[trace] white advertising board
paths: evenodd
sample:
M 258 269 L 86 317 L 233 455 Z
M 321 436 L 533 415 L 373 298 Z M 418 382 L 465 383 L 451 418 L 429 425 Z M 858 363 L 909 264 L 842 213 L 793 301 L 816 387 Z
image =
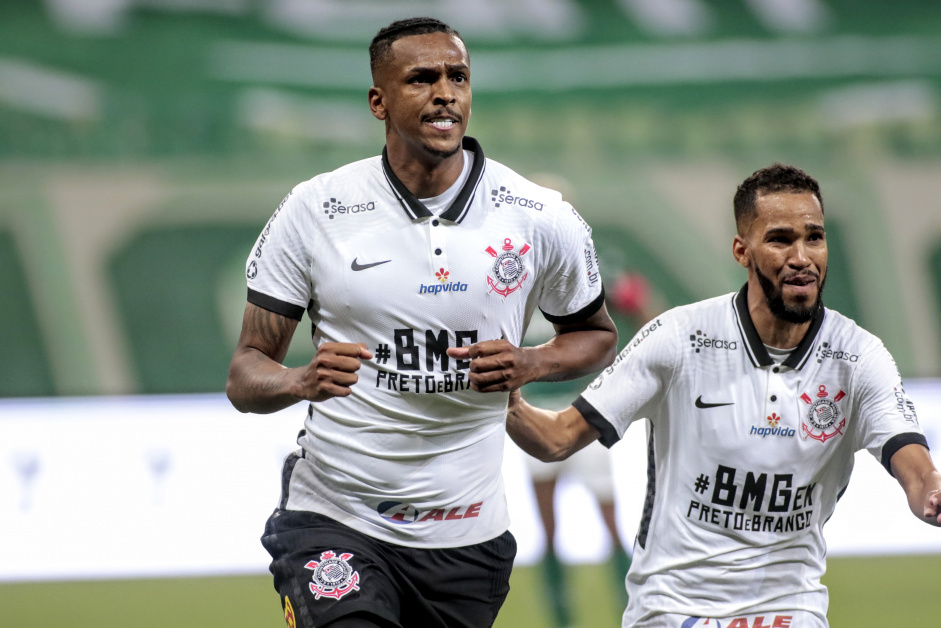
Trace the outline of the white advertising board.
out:
M 300 406 L 264 416 L 239 414 L 222 395 L 0 400 L 0 581 L 194 575 L 266 572 L 268 557 L 259 542 L 264 523 L 279 498 L 281 461 L 293 448 L 306 411 Z M 859 452 L 852 482 L 825 530 L 830 554 L 941 553 L 941 530 L 920 523 L 910 514 L 900 487 L 867 452 Z M 579 483 L 562 479 L 559 486 L 558 520 L 559 552 L 566 562 L 596 562 L 604 559 L 611 544 L 591 496 Z M 537 562 L 545 545 L 522 452 L 508 441 L 504 467 L 513 531 L 519 543 L 518 565 Z M 643 429 L 636 425 L 612 451 L 621 530 L 631 539 L 640 516 L 646 481 L 646 458 Z M 937 465 L 941 468 L 941 381 L 914 380 L 906 385 L 916 404 Z

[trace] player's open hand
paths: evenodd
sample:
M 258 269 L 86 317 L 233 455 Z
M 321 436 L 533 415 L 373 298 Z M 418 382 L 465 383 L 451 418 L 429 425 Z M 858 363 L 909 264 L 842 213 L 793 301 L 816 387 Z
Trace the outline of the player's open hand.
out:
M 362 360 L 372 359 L 372 354 L 364 344 L 326 342 L 319 347 L 315 356 L 305 369 L 300 370 L 300 378 L 296 385 L 295 395 L 300 398 L 316 402 L 336 397 L 344 397 L 351 394 L 351 387 L 357 383 L 358 379 L 356 372 L 360 369 Z
M 480 392 L 502 392 L 516 389 L 536 379 L 537 371 L 535 361 L 531 358 L 530 351 L 515 346 L 506 339 L 479 342 L 466 347 L 452 347 L 447 350 L 447 354 L 452 358 L 470 361 L 470 373 L 469 377 L 472 388 Z

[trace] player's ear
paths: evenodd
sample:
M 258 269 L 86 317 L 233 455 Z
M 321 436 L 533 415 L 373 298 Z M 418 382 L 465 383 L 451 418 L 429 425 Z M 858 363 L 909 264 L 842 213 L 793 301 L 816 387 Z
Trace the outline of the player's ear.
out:
M 373 116 L 379 120 L 385 120 L 387 117 L 387 110 L 385 104 L 384 92 L 381 88 L 374 86 L 368 90 L 368 103 Z
M 747 244 L 744 238 L 740 235 L 736 235 L 733 240 L 732 250 L 733 256 L 740 265 L 746 268 L 749 268 L 750 258 Z

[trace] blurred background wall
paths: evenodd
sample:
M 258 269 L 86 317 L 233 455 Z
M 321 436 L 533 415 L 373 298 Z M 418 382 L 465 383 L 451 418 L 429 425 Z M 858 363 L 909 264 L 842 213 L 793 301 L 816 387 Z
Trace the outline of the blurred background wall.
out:
M 263 572 L 267 560 L 256 540 L 276 496 L 280 462 L 300 424 L 297 407 L 265 418 L 239 416 L 221 396 L 245 301 L 244 260 L 270 214 L 295 183 L 382 150 L 384 128 L 367 111 L 368 41 L 380 27 L 399 17 L 428 14 L 461 30 L 471 52 L 475 106 L 469 129 L 489 156 L 562 190 L 591 224 L 623 345 L 649 313 L 740 288 L 745 274 L 731 259 L 731 198 L 739 181 L 774 160 L 798 164 L 822 181 L 831 261 L 825 301 L 882 338 L 912 387 L 930 443 L 938 443 L 941 378 L 941 3 L 931 0 L 180 0 L 0 0 L 0 398 L 0 497 L 0 581 Z M 128 615 L 140 626 L 280 625 L 277 601 L 266 575 L 241 585 L 232 578 L 174 588 L 147 580 L 136 594 L 113 581 L 94 588 L 0 586 L 0 625 L 21 627 L 126 625 Z M 866 563 L 830 561 L 833 625 L 936 626 L 937 563 L 877 562 L 869 555 Z M 937 535 L 910 516 L 895 482 L 863 452 L 853 482 L 826 531 L 835 554 L 939 553 Z M 530 565 L 545 548 L 520 452 L 510 446 L 504 468 L 521 554 L 500 626 L 549 626 Z M 571 483 L 562 489 L 560 537 L 572 539 L 567 562 L 597 561 L 611 547 L 588 494 Z M 635 428 L 614 452 L 622 532 L 631 537 L 644 488 L 643 431 Z M 597 585 L 618 589 L 606 571 L 577 572 L 587 612 L 600 608 Z M 586 382 L 531 387 L 530 395 L 567 403 Z M 309 324 L 302 324 L 287 363 L 301 364 L 310 358 Z M 193 538 L 192 528 L 220 515 L 226 521 Z M 617 625 L 613 604 L 604 619 L 583 620 L 586 626 Z M 549 332 L 535 319 L 529 340 Z M 186 592 L 193 601 L 175 611 Z
M 0 397 L 222 391 L 245 300 L 243 264 L 254 239 L 282 197 L 299 181 L 381 150 L 384 130 L 367 109 L 368 41 L 378 28 L 399 17 L 427 13 L 454 24 L 466 38 L 471 53 L 475 107 L 468 133 L 480 139 L 487 154 L 526 174 L 562 177 L 582 215 L 593 225 L 608 285 L 623 273 L 644 273 L 663 308 L 738 289 L 745 275 L 731 260 L 731 198 L 736 185 L 751 172 L 776 160 L 801 165 L 822 182 L 832 258 L 826 301 L 884 339 L 906 377 L 941 376 L 941 4 L 923 0 L 262 0 L 4 0 L 0 6 L 0 318 Z M 290 360 L 307 361 L 310 347 L 297 342 Z M 626 318 L 621 320 L 623 338 L 634 331 Z

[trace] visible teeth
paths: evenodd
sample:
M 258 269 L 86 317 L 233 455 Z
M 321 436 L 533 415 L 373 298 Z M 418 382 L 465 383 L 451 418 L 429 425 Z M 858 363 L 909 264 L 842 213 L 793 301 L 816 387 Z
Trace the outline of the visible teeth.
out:
M 455 121 L 451 120 L 434 120 L 430 123 L 437 128 L 443 129 L 447 129 L 452 127 Z

